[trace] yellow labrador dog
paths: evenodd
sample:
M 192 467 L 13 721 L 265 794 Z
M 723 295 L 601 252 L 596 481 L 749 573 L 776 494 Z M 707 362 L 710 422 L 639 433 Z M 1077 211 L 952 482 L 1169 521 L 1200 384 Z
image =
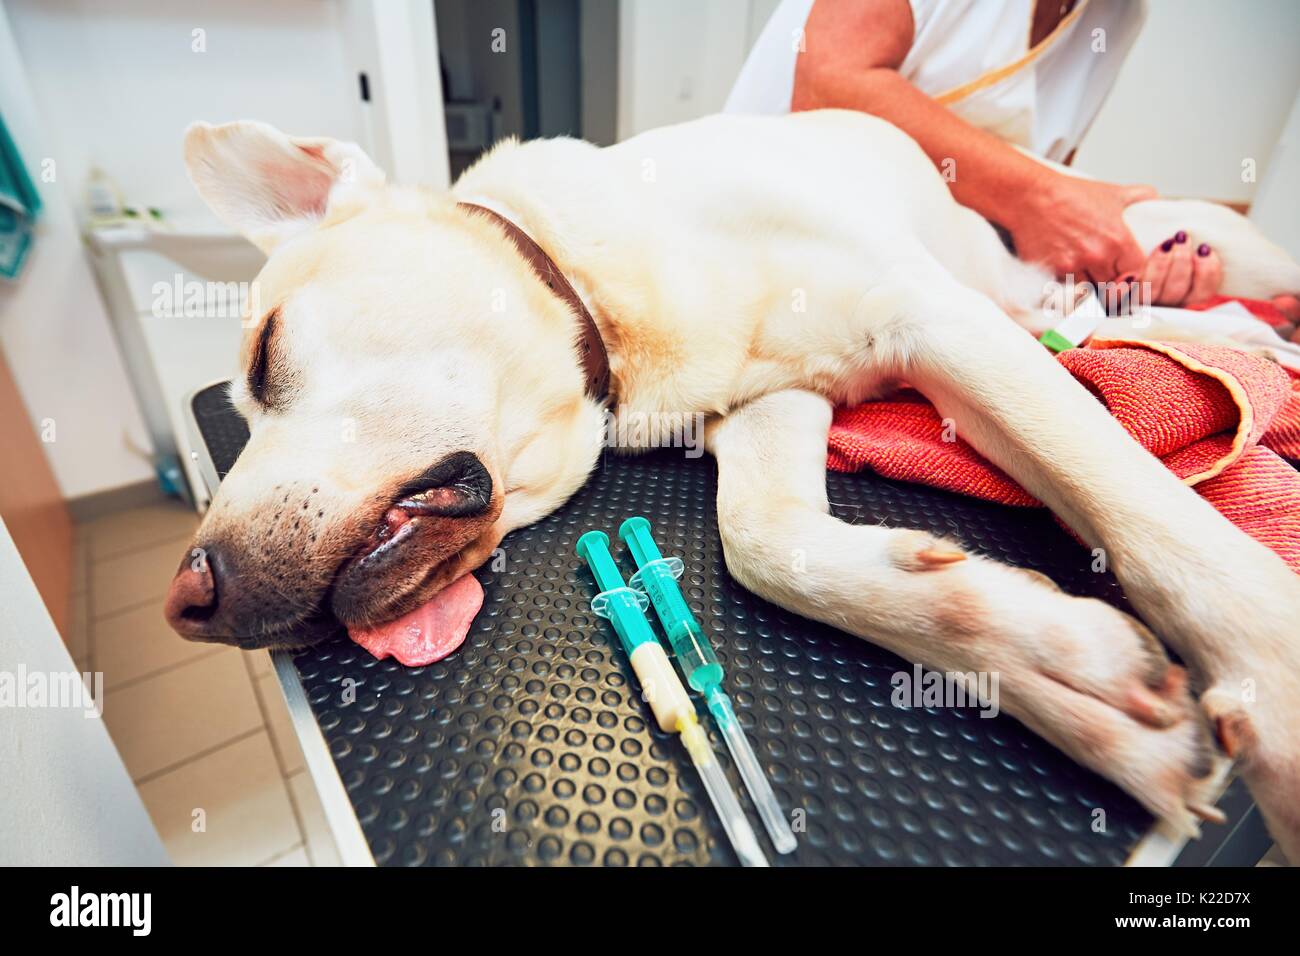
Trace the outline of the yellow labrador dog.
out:
M 218 493 L 168 594 L 167 617 L 184 637 L 254 647 L 310 645 L 343 624 L 361 644 L 417 663 L 438 659 L 462 639 L 482 595 L 471 573 L 507 533 L 551 512 L 582 485 L 600 454 L 606 402 L 618 412 L 707 415 L 706 445 L 719 461 L 718 519 L 730 573 L 777 605 L 851 632 L 941 672 L 998 672 L 1002 707 L 1081 763 L 1114 780 L 1155 813 L 1188 832 L 1213 812 L 1204 795 L 1212 729 L 1241 767 L 1287 855 L 1300 855 L 1300 579 L 1273 553 L 1237 529 L 1147 453 L 1025 330 L 1040 321 L 1048 276 L 1010 256 L 986 221 L 958 204 L 918 145 L 889 124 L 854 112 L 826 111 L 775 118 L 717 117 L 657 130 L 604 150 L 569 138 L 498 146 L 447 193 L 391 185 L 356 145 L 290 137 L 258 122 L 192 126 L 184 144 L 189 173 L 212 210 L 268 253 L 232 399 L 251 426 L 250 442 Z M 1102 602 L 1066 595 L 1043 576 L 984 559 L 922 532 L 846 524 L 828 515 L 824 473 L 832 406 L 863 401 L 905 380 L 926 394 L 966 440 L 1053 509 L 1091 548 L 1101 548 L 1146 625 Z M 1226 293 L 1261 298 L 1300 291 L 1300 268 L 1232 212 L 1204 204 L 1152 201 L 1129 207 L 1128 224 L 1146 249 L 1181 228 L 1222 255 Z M 1194 668 L 1200 706 L 1152 631 Z

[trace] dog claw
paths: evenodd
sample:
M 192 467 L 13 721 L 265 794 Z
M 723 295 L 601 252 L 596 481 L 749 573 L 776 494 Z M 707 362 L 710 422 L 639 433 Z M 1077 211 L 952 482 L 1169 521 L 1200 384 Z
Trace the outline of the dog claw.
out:
M 1214 721 L 1215 735 L 1220 746 L 1229 758 L 1236 760 L 1242 748 L 1242 733 L 1239 727 L 1239 718 L 1219 715 Z
M 1177 703 L 1165 700 L 1145 687 L 1137 686 L 1130 693 L 1125 711 L 1138 720 L 1151 726 L 1161 728 L 1173 726 L 1186 715 Z
M 945 566 L 966 560 L 967 556 L 965 552 L 959 550 L 940 547 L 931 547 L 916 553 L 916 559 L 925 569 Z
M 1200 703 L 1208 717 L 1219 745 L 1226 755 L 1235 760 L 1252 750 L 1256 744 L 1254 728 L 1243 704 L 1220 686 L 1210 687 L 1202 696 Z
M 890 556 L 894 565 L 904 570 L 918 572 L 937 570 L 966 560 L 968 556 L 957 544 L 924 532 L 917 531 L 900 534 L 890 546 Z
M 1186 669 L 1162 659 L 1143 683 L 1132 688 L 1129 692 L 1125 709 L 1134 718 L 1155 727 L 1170 727 L 1187 716 L 1188 697 L 1187 693 L 1188 679 Z M 1163 655 L 1163 651 L 1144 627 L 1139 632 L 1146 635 L 1155 651 Z
M 1217 824 L 1224 824 L 1228 821 L 1226 815 L 1217 807 L 1199 803 L 1187 803 L 1187 809 L 1204 821 Z
M 1162 694 L 1172 698 L 1182 696 L 1186 691 L 1188 683 L 1187 669 L 1171 663 L 1167 667 L 1156 688 Z

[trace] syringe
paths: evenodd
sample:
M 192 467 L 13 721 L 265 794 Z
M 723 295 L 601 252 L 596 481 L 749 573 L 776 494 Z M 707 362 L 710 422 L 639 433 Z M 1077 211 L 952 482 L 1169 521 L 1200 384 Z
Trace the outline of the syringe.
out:
M 665 732 L 679 734 L 686 748 L 741 863 L 746 866 L 769 866 L 768 862 L 696 715 L 693 704 L 645 616 L 648 603 L 645 595 L 626 586 L 609 550 L 609 537 L 602 531 L 590 531 L 580 536 L 575 550 L 589 565 L 601 591 L 591 602 L 593 613 L 610 620 L 629 659 L 658 725 Z
M 783 854 L 791 852 L 796 848 L 796 838 L 735 714 L 731 701 L 722 687 L 723 669 L 702 629 L 688 607 L 677 583 L 683 569 L 681 560 L 675 557 L 663 558 L 654 539 L 648 519 L 636 516 L 626 520 L 619 529 L 619 536 L 627 545 L 639 570 L 631 579 L 631 586 L 649 596 L 688 683 L 695 690 L 703 695 L 777 851 Z

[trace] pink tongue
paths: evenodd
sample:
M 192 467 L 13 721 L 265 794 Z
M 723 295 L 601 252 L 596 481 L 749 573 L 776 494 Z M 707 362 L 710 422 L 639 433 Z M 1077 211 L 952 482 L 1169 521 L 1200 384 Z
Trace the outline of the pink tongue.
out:
M 391 656 L 406 666 L 422 666 L 438 661 L 454 651 L 464 640 L 472 622 L 482 605 L 484 593 L 473 573 L 466 573 L 434 596 L 430 601 L 401 618 L 373 628 L 349 628 L 349 637 L 379 660 Z

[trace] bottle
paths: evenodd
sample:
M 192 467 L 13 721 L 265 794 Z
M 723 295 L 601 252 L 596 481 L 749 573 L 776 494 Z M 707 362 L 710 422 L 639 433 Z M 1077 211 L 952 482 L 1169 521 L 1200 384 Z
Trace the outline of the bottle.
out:
M 89 217 L 92 225 L 120 220 L 124 217 L 124 205 L 119 191 L 111 179 L 99 167 L 93 167 L 90 173 L 86 189 L 86 200 Z

